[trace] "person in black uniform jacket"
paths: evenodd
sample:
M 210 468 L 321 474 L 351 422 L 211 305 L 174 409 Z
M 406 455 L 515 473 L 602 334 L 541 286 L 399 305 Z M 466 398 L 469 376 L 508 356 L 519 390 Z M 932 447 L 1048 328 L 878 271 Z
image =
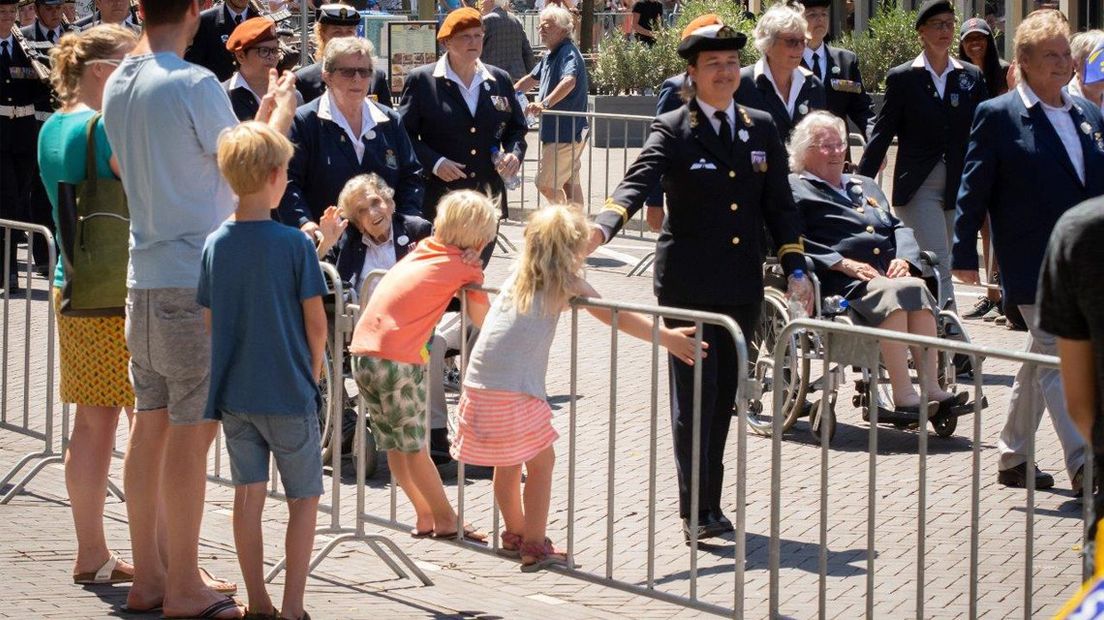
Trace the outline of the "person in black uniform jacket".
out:
M 695 95 L 686 105 L 656 118 L 641 153 L 596 218 L 590 247 L 611 239 L 641 206 L 654 186 L 661 181 L 668 198 L 668 212 L 656 250 L 655 292 L 661 305 L 722 313 L 733 318 L 744 334 L 753 334 L 758 321 L 763 294 L 760 233 L 765 223 L 779 243 L 779 261 L 788 275 L 805 265 L 800 236 L 800 222 L 788 184 L 786 154 L 769 114 L 736 105 L 732 96 L 739 83 L 739 51 L 747 37 L 722 23 L 716 15 L 708 14 L 693 20 L 684 30 L 678 53 L 687 60 Z M 695 514 L 690 504 L 692 463 L 694 368 L 670 358 L 671 412 L 684 532 L 689 540 L 696 520 L 698 538 L 716 536 L 733 529 L 721 511 L 724 450 L 736 395 L 736 375 L 747 370 L 737 363 L 735 345 L 725 330 L 706 324 L 702 336 L 710 348 L 701 368 L 700 501 Z M 791 294 L 810 307 L 813 293 L 807 279 L 791 280 Z
M 234 56 L 238 69 L 229 79 L 222 83 L 232 104 L 235 114 L 240 121 L 254 120 L 269 86 L 269 72 L 276 69 L 282 54 L 274 22 L 266 17 L 256 17 L 246 20 L 236 27 L 227 42 L 227 48 Z M 297 93 L 297 106 L 303 103 L 301 96 Z
M 847 134 L 845 121 L 827 111 L 810 113 L 796 128 L 790 142 L 790 182 L 795 203 L 802 215 L 805 253 L 814 261 L 823 296 L 842 295 L 849 301 L 851 316 L 859 325 L 936 337 L 936 300 L 921 277 L 920 251 L 911 230 L 890 214 L 888 200 L 875 180 L 868 177 L 844 174 Z M 920 396 L 913 387 L 908 368 L 908 347 L 900 343 L 882 342 L 880 348 L 893 390 L 893 408 L 900 412 L 916 413 L 920 412 Z M 947 409 L 958 403 L 956 397 L 939 386 L 936 351 L 930 349 L 922 360 L 930 414 L 938 413 L 936 406 Z
M 327 207 L 334 205 L 347 181 L 358 174 L 376 172 L 395 192 L 395 203 L 399 212 L 410 215 L 420 215 L 424 188 L 420 166 L 398 113 L 366 98 L 372 70 L 371 44 L 365 39 L 346 37 L 330 41 L 323 60 L 323 77 L 329 87 L 324 96 L 298 108 L 289 135 L 296 148 L 288 169 L 288 185 L 278 210 L 281 222 L 300 228 L 312 236 L 317 229 L 319 218 Z
M 828 45 L 825 40 L 830 24 L 830 10 L 833 0 L 804 0 L 804 14 L 809 26 L 808 42 L 803 53 L 802 65 L 811 71 L 822 82 L 826 92 L 827 110 L 848 122 L 867 140 L 873 125 L 874 111 L 873 100 L 865 89 L 856 54 L 852 51 Z M 847 150 L 847 161 L 850 162 L 850 149 Z
M 807 23 L 801 12 L 787 5 L 779 3 L 769 8 L 757 22 L 754 33 L 756 46 L 764 56 L 753 65 L 742 68 L 740 85 L 735 95 L 738 104 L 768 112 L 773 119 L 783 140 L 787 140 L 792 129 L 802 118 L 813 110 L 826 108 L 827 102 L 823 83 L 809 70 L 800 65 L 806 42 Z
M 325 47 L 331 39 L 342 37 L 356 36 L 356 29 L 361 17 L 352 7 L 345 4 L 324 4 L 318 10 L 314 28 L 318 44 L 316 59 L 323 56 Z M 322 79 L 322 63 L 320 61 L 301 68 L 295 72 L 296 78 L 296 87 L 306 103 L 314 102 L 325 90 L 325 84 Z M 387 79 L 387 71 L 383 68 L 375 68 L 368 96 L 384 106 L 393 107 L 390 86 Z
M 433 219 L 439 199 L 451 190 L 472 189 L 484 192 L 498 200 L 503 219 L 507 214 L 503 177 L 516 175 L 526 150 L 525 136 L 527 129 L 524 112 L 514 92 L 510 76 L 502 69 L 484 64 L 479 60 L 483 45 L 483 29 L 481 17 L 477 10 L 466 7 L 450 12 L 437 35 L 447 51 L 437 63 L 418 67 L 407 76 L 400 100 L 399 110 L 427 179 L 423 213 L 427 219 Z M 498 149 L 505 155 L 498 166 L 492 159 L 492 149 Z
M 104 24 L 118 24 L 137 34 L 141 34 L 141 28 L 136 11 L 132 6 L 129 0 L 95 0 L 95 10 L 87 15 L 73 22 L 74 26 L 79 30 L 85 30 L 94 26 Z
M 971 124 L 976 106 L 988 96 L 982 72 L 976 66 L 956 60 L 949 53 L 954 38 L 955 18 L 950 0 L 928 0 L 921 7 L 915 24 L 925 50 L 914 60 L 891 69 L 886 78 L 885 102 L 876 119 L 872 134 L 859 164 L 859 174 L 870 177 L 877 176 L 894 137 L 899 140 L 894 174 L 892 200 L 896 214 L 914 233 L 921 249 L 934 252 L 939 260 L 940 287 L 944 297 L 939 303 L 953 306 L 954 298 L 949 259 L 953 236 L 955 201 L 962 173 Z
M 234 71 L 234 56 L 227 49 L 226 44 L 234 29 L 241 23 L 250 18 L 260 16 L 252 7 L 248 0 L 223 0 L 223 2 L 201 13 L 199 27 L 190 46 L 185 53 L 184 59 L 195 64 L 201 65 L 214 73 L 220 82 L 229 79 Z
M 0 218 L 21 221 L 28 221 L 33 184 L 41 185 L 37 167 L 37 137 L 40 125 L 36 118 L 35 104 L 44 98 L 49 101 L 51 87 L 40 79 L 32 67 L 30 54 L 37 54 L 35 49 L 25 50 L 11 33 L 17 13 L 17 0 L 0 0 L 0 60 Z M 6 249 L 9 262 L 8 286 L 12 292 L 19 288 L 15 275 L 19 268 L 16 261 L 16 236 L 13 232 L 11 245 Z M 0 270 L 6 255 L 0 245 Z M 0 288 L 3 288 L 4 273 L 0 271 Z M 0 243 L 4 242 L 0 231 Z

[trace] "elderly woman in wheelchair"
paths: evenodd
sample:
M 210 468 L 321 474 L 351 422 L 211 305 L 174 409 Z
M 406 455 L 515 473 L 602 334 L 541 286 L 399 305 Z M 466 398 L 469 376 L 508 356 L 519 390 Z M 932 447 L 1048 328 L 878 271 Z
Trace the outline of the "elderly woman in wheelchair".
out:
M 794 198 L 803 218 L 806 256 L 812 260 L 823 296 L 840 295 L 848 301 L 849 318 L 858 325 L 936 337 L 938 304 L 921 275 L 921 254 L 911 230 L 890 214 L 887 198 L 874 179 L 843 173 L 848 142 L 844 121 L 825 111 L 811 113 L 795 129 L 788 144 L 791 171 L 790 182 Z M 881 342 L 881 356 L 892 390 L 892 408 L 899 413 L 918 413 L 923 405 L 931 415 L 948 412 L 962 399 L 940 386 L 937 352 L 931 349 L 922 355 L 915 347 L 912 352 L 914 366 L 922 367 L 928 402 L 922 403 L 909 375 L 908 350 L 904 343 Z

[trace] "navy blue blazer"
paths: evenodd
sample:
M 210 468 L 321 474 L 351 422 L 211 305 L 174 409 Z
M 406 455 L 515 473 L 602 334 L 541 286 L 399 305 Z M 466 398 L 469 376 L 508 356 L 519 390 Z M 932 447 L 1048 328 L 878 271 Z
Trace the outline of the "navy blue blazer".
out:
M 317 222 L 326 208 L 337 204 L 337 198 L 347 181 L 358 174 L 376 173 L 392 188 L 397 211 L 409 215 L 420 215 L 424 190 L 420 167 L 409 139 L 396 112 L 370 101 L 368 105 L 377 123 L 372 136 L 367 138 L 363 160 L 358 162 L 354 148 L 344 130 L 334 122 L 319 117 L 320 104 L 329 99 L 322 97 L 297 109 L 289 136 L 296 148 L 288 167 L 288 185 L 278 210 L 281 222 L 298 227 L 309 221 Z
M 787 155 L 769 114 L 737 106 L 735 128 L 738 135 L 727 152 L 696 100 L 656 118 L 638 159 L 632 164 L 595 221 L 611 238 L 641 207 L 659 178 L 668 197 L 667 214 L 657 243 L 655 269 L 655 293 L 662 304 L 728 306 L 760 302 L 763 295 L 762 271 L 764 223 L 779 246 L 780 260 L 787 273 L 805 266 L 800 243 L 800 221 L 787 180 Z
M 359 277 L 364 265 L 366 249 L 361 232 L 350 223 L 336 247 L 336 267 L 343 282 L 350 283 L 356 282 L 359 287 Z M 406 215 L 397 212 L 392 215 L 392 231 L 396 261 L 401 260 L 416 243 L 432 234 L 432 224 L 421 217 Z
M 1000 267 L 1004 301 L 1016 304 L 1035 304 L 1038 277 L 1050 235 L 1057 221 L 1067 210 L 1085 200 L 1104 194 L 1104 120 L 1098 107 L 1079 97 L 1072 97 L 1073 105 L 1070 111 L 1083 152 L 1086 182 L 1081 183 L 1058 135 L 1039 103 L 1028 110 L 1017 88 L 980 104 L 975 116 L 960 190 L 958 196 L 952 264 L 954 269 L 978 269 L 977 234 L 987 214 L 991 229 L 991 239 Z
M 234 55 L 226 49 L 226 43 L 236 26 L 222 2 L 201 13 L 199 26 L 190 46 L 185 52 L 184 60 L 203 66 L 213 72 L 220 82 L 228 80 L 235 70 Z M 250 2 L 243 15 L 243 20 L 258 16 Z
M 527 126 L 524 111 L 515 95 L 510 76 L 498 67 L 484 64 L 491 77 L 480 86 L 475 116 L 471 113 L 457 85 L 444 74 L 445 55 L 438 63 L 419 66 L 406 76 L 398 108 L 426 178 L 426 194 L 423 209 L 427 217 L 435 213 L 437 201 L 449 191 L 467 189 L 486 192 L 502 200 L 505 196 L 504 184 L 492 161 L 491 149 L 496 147 L 507 153 L 514 153 L 520 162 L 525 159 Z M 463 165 L 466 178 L 446 183 L 433 173 L 434 164 L 443 157 Z
M 740 69 L 740 84 L 735 94 L 735 100 L 739 104 L 769 113 L 773 119 L 783 143 L 787 141 L 795 126 L 810 112 L 820 109 L 827 109 L 826 93 L 822 82 L 810 71 L 802 66 L 798 68 L 806 77 L 796 99 L 792 118 L 783 103 L 778 97 L 772 84 L 764 72 L 756 76 L 757 63 Z
M 813 259 L 824 296 L 843 295 L 851 300 L 861 298 L 865 293 L 866 283 L 830 268 L 845 258 L 868 264 L 884 274 L 893 259 L 899 258 L 908 262 L 914 275 L 920 275 L 922 268 L 919 259 L 920 250 L 912 231 L 891 214 L 889 201 L 875 180 L 858 175 L 850 175 L 846 184 L 849 198 L 845 198 L 823 181 L 791 174 L 789 178 L 794 200 L 802 216 L 805 255 Z
M 826 61 L 828 72 L 824 77 L 823 83 L 826 93 L 827 109 L 837 116 L 850 121 L 859 131 L 865 139 L 869 138 L 873 127 L 874 109 L 872 99 L 865 89 L 856 54 L 849 50 L 833 47 L 825 43 L 822 48 L 826 51 Z M 807 67 L 803 59 L 802 66 Z
M 931 75 L 919 57 L 892 69 L 887 74 L 884 104 L 877 117 L 869 140 L 858 167 L 859 174 L 876 178 L 894 137 L 899 140 L 894 173 L 892 201 L 895 206 L 902 206 L 910 201 L 937 163 L 941 161 L 946 164 L 946 186 L 944 196 L 944 209 L 953 209 L 963 169 L 963 161 L 970 136 L 970 125 L 977 105 L 989 96 L 981 70 L 974 65 L 951 58 L 950 63 L 960 63 L 948 75 L 943 99 L 939 97 Z

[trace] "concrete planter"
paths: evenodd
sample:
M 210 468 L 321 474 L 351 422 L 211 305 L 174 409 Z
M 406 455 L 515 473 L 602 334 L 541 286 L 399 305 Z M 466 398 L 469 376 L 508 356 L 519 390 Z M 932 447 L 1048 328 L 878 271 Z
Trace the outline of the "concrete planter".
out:
M 638 148 L 642 146 L 647 135 L 650 123 L 642 121 L 620 121 L 596 118 L 590 129 L 591 138 L 595 146 L 601 148 Z M 618 96 L 598 95 L 590 97 L 590 108 L 594 113 L 635 115 L 641 116 L 654 117 L 659 96 L 647 95 L 624 95 Z

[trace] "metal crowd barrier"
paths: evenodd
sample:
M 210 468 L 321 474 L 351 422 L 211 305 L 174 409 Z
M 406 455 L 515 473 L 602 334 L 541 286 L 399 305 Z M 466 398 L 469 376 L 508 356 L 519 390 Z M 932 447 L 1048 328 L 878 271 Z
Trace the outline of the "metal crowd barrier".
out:
M 814 319 L 790 321 L 781 332 L 773 356 L 775 368 L 784 368 L 787 342 L 792 335 L 803 332 L 820 334 L 824 349 L 823 358 L 824 372 L 828 374 L 830 364 L 859 365 L 870 369 L 869 402 L 877 404 L 878 384 L 877 352 L 881 341 L 896 342 L 919 348 L 922 354 L 932 350 L 971 356 L 974 373 L 969 569 L 968 618 L 978 618 L 981 463 L 981 428 L 983 393 L 983 362 L 991 358 L 1057 369 L 1059 361 L 1057 357 L 1021 352 L 1014 352 L 968 343 Z M 780 609 L 782 430 L 783 381 L 776 381 L 773 387 L 773 415 L 769 560 L 769 617 L 782 617 L 786 611 Z M 877 498 L 878 406 L 870 406 L 868 452 L 865 612 L 867 618 L 875 618 L 875 533 L 878 513 Z M 925 618 L 925 577 L 927 529 L 927 503 L 928 411 L 921 408 L 918 437 L 919 449 L 915 591 L 915 607 L 912 617 Z M 827 425 L 821 425 L 820 504 L 819 509 L 818 618 L 827 618 L 828 518 L 829 441 Z M 1034 566 L 1035 478 L 1028 474 L 1026 483 L 1025 546 L 1023 557 L 1023 613 L 1025 618 L 1033 618 Z M 1087 529 L 1092 517 L 1092 449 L 1086 449 L 1083 488 L 1083 538 L 1087 539 Z M 1029 472 L 1035 461 L 1034 435 L 1029 435 L 1026 459 Z M 928 402 L 922 373 L 920 402 Z M 821 420 L 828 405 L 826 398 L 821 401 Z M 1082 565 L 1083 579 L 1090 576 Z
M 52 280 L 57 258 L 53 235 L 45 226 L 0 219 L 0 252 L 4 253 L 2 258 L 3 270 L 0 274 L 0 284 L 3 288 L 3 322 L 0 342 L 3 358 L 0 374 L 0 428 L 42 441 L 43 449 L 24 455 L 0 480 L 0 487 L 7 485 L 26 466 L 34 464 L 30 469 L 0 500 L 0 504 L 6 504 L 48 465 L 63 462 L 65 449 L 68 442 L 68 407 L 63 407 L 59 442 L 57 438 L 54 401 L 55 369 L 55 345 L 56 337 L 51 285 L 46 285 L 46 307 L 42 311 L 47 320 L 45 343 L 45 364 L 41 369 L 46 378 L 46 390 L 44 418 L 41 427 L 32 422 L 31 408 L 32 398 L 30 382 L 33 370 L 31 360 L 33 334 L 31 327 L 33 297 L 43 289 L 35 289 L 32 284 L 33 267 L 31 252 L 36 236 L 42 238 L 48 249 L 48 277 Z M 23 331 L 22 339 L 23 359 L 20 389 L 13 385 L 10 380 L 12 374 L 9 353 L 13 346 L 12 321 L 12 298 L 10 290 L 9 274 L 19 267 L 11 264 L 14 252 L 5 250 L 17 242 L 14 231 L 26 234 L 26 259 L 22 261 L 23 275 L 18 278 L 21 289 L 22 305 Z M 20 412 L 9 412 L 12 395 L 22 395 Z M 61 450 L 54 450 L 59 443 Z

